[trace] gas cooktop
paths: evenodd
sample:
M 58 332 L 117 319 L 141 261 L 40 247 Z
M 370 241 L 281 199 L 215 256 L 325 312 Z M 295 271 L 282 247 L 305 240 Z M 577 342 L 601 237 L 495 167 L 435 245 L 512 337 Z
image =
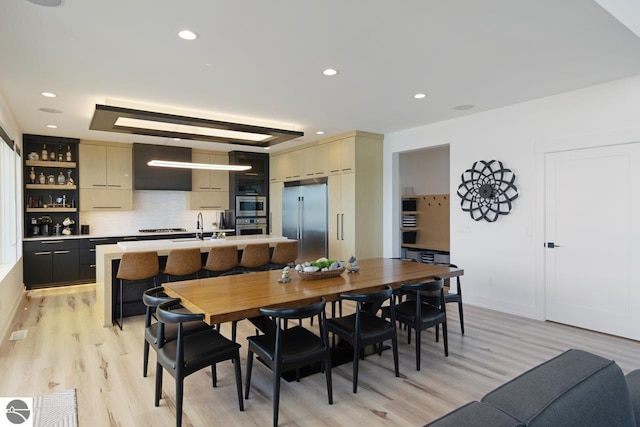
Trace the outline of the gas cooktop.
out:
M 184 228 L 160 228 L 158 229 L 139 229 L 139 232 L 144 233 L 152 233 L 171 232 L 184 232 L 188 231 Z

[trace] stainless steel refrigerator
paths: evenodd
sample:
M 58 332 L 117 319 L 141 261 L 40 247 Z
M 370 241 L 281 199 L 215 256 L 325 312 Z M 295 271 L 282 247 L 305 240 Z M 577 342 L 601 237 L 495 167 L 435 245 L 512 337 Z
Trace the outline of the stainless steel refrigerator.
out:
M 282 196 L 282 218 L 283 236 L 299 240 L 297 262 L 312 261 L 328 255 L 328 212 L 327 185 L 326 181 L 313 180 L 307 183 L 303 181 L 291 183 L 285 183 Z

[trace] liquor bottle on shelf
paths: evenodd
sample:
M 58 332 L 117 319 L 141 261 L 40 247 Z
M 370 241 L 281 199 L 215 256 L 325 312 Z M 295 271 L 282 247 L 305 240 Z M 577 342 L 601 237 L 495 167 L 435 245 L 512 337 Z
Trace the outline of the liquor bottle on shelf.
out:
M 56 156 L 55 147 L 51 147 L 49 150 L 49 161 L 54 161 L 56 160 Z
M 31 170 L 29 176 L 30 182 L 31 184 L 35 184 L 36 180 L 36 176 L 35 173 L 34 168 L 32 165 Z
M 60 162 L 64 161 L 63 153 L 62 148 L 61 146 L 58 146 L 57 153 L 57 161 Z
M 65 185 L 66 181 L 66 179 L 62 171 L 60 171 L 58 177 L 57 176 L 57 181 L 58 185 Z
M 44 173 L 41 172 L 39 176 L 39 184 L 44 184 L 42 185 L 46 184 L 46 178 L 44 174 Z
M 68 162 L 72 162 L 72 154 L 70 148 L 70 146 L 67 147 L 66 156 L 66 161 Z
M 45 144 L 43 144 L 43 147 L 41 153 L 41 160 L 46 161 L 48 160 L 48 153 L 47 148 Z

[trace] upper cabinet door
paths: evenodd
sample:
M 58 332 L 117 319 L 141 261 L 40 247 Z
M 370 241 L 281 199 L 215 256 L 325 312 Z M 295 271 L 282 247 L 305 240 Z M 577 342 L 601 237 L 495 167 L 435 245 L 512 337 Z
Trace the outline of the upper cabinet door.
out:
M 355 172 L 355 160 L 356 156 L 355 147 L 355 137 L 349 137 L 341 140 L 329 143 L 328 152 L 328 160 L 329 174 L 334 175 L 344 173 L 351 173 Z
M 284 179 L 284 172 L 285 160 L 286 160 L 284 155 L 271 155 L 269 160 L 270 162 L 270 183 L 277 182 L 282 182 Z
M 132 147 L 106 147 L 106 172 L 107 188 L 115 189 L 132 190 Z
M 210 189 L 210 175 L 208 170 L 198 169 L 192 169 L 192 191 L 206 191 Z M 202 153 L 196 152 L 192 152 L 192 161 L 195 163 L 200 163 L 209 164 L 209 154 Z
M 323 144 L 303 149 L 303 160 L 304 178 L 316 178 L 326 176 L 328 175 L 328 164 L 329 148 L 328 144 Z
M 193 169 L 192 174 L 192 191 L 229 191 L 229 171 Z M 229 163 L 228 156 L 224 155 L 212 154 L 200 152 L 192 152 L 192 161 L 196 163 L 226 165 Z
M 209 170 L 210 184 L 210 189 L 213 191 L 229 191 L 229 172 L 225 170 Z M 228 165 L 228 155 L 219 155 L 213 154 L 209 156 L 209 164 Z
M 107 185 L 106 158 L 106 146 L 83 144 L 79 144 L 79 172 L 80 188 L 97 189 L 101 188 L 105 189 Z

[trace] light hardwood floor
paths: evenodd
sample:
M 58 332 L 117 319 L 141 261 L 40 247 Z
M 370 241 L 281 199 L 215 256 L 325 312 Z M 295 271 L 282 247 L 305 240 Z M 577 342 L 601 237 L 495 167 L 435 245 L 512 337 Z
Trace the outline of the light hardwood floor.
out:
M 292 383 L 282 382 L 280 416 L 280 426 L 420 426 L 469 401 L 479 399 L 487 392 L 524 371 L 569 348 L 581 348 L 615 360 L 625 373 L 640 367 L 640 343 L 552 323 L 536 321 L 465 305 L 466 335 L 460 334 L 456 305 L 449 305 L 449 358 L 444 357 L 442 343 L 435 343 L 432 331 L 423 332 L 422 371 L 415 371 L 414 346 L 406 344 L 406 332 L 399 331 L 400 378 L 394 378 L 391 352 L 370 356 L 360 366 L 358 394 L 351 393 L 351 362 L 333 369 L 334 405 L 328 405 L 323 375 L 314 375 Z M 72 388 L 77 388 L 80 426 L 171 426 L 175 424 L 175 382 L 166 374 L 160 408 L 154 407 L 155 353 L 151 352 L 149 377 L 142 378 L 143 316 L 126 318 L 123 332 L 116 327 L 104 328 L 100 326 L 94 313 L 95 289 L 93 285 L 33 291 L 27 293 L 10 330 L 27 329 L 29 334 L 25 340 L 5 341 L 0 347 L 0 396 L 35 396 Z M 238 412 L 232 364 L 224 363 L 218 365 L 218 388 L 212 388 L 209 368 L 186 378 L 185 385 L 183 426 L 269 426 L 272 419 L 271 372 L 259 363 L 254 366 L 250 399 L 245 402 L 245 412 Z M 246 366 L 246 336 L 254 331 L 247 321 L 239 323 L 243 377 Z M 230 327 L 224 324 L 223 333 L 230 334 Z

